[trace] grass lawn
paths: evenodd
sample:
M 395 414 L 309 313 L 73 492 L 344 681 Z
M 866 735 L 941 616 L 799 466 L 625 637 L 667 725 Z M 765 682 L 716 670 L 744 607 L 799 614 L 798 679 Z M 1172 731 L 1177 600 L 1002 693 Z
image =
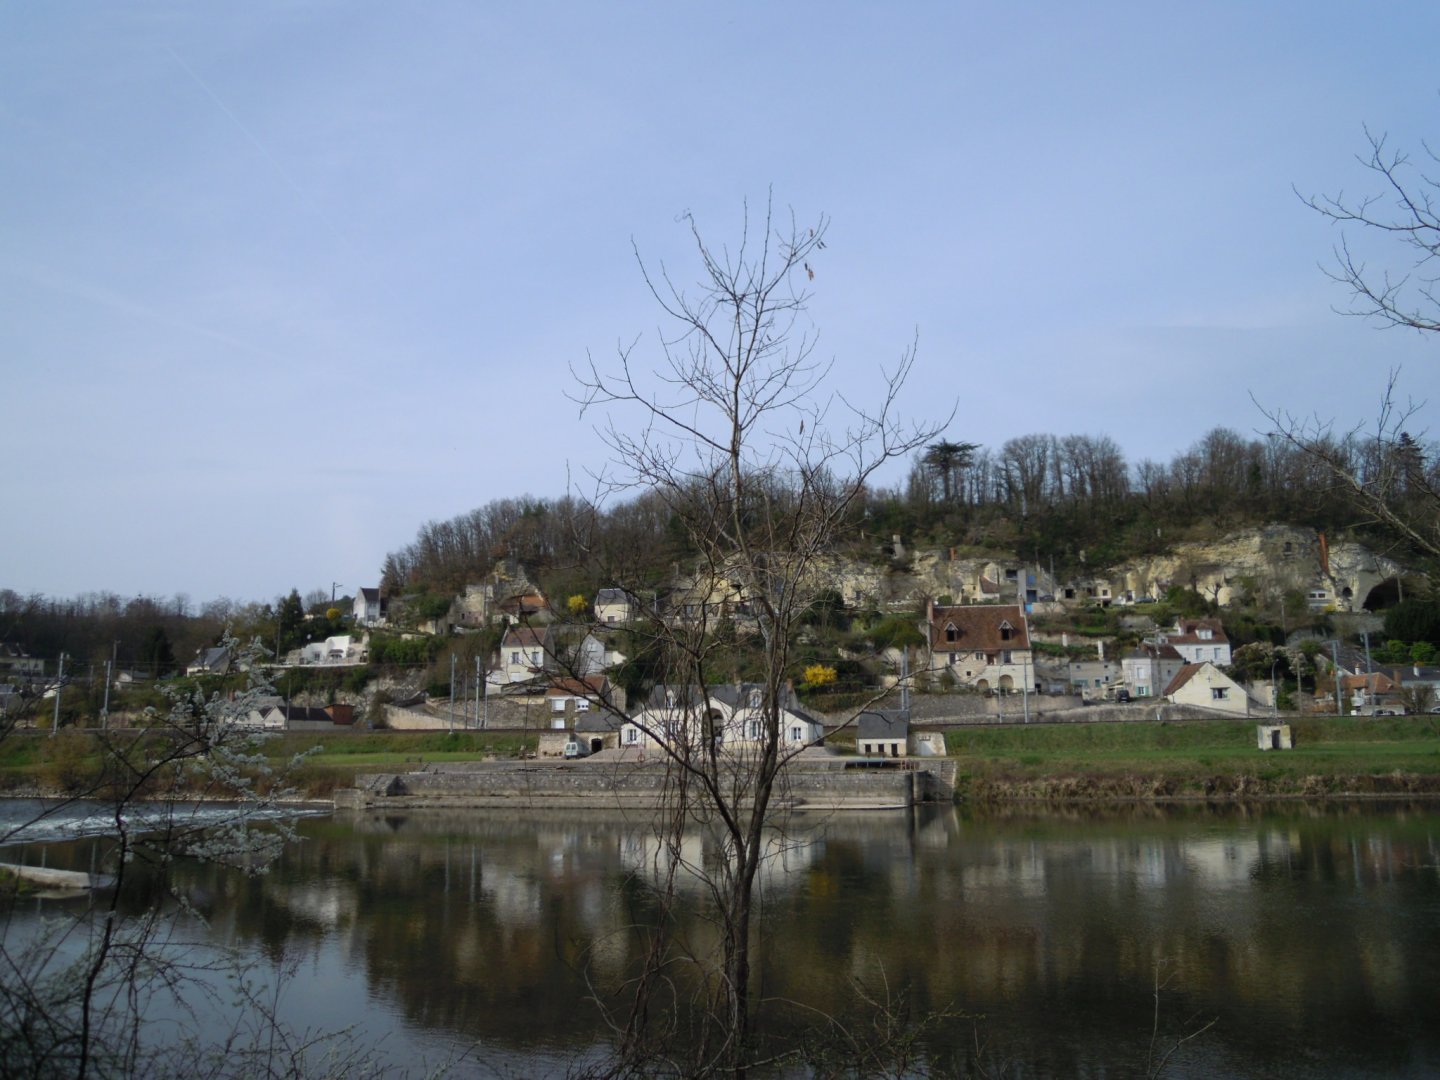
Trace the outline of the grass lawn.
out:
M 1337 793 L 1341 791 L 1440 790 L 1440 724 L 1427 717 L 1351 717 L 1305 718 L 1291 721 L 1297 748 L 1290 751 L 1260 751 L 1256 746 L 1256 718 L 1242 721 L 1181 721 L 1162 723 L 1109 723 L 960 729 L 947 732 L 947 752 L 958 761 L 962 791 L 967 785 L 997 791 L 1007 788 L 1039 790 L 1045 781 L 1084 779 L 1093 785 L 1131 791 L 1179 794 L 1207 793 L 1237 786 L 1267 788 L 1277 793 Z

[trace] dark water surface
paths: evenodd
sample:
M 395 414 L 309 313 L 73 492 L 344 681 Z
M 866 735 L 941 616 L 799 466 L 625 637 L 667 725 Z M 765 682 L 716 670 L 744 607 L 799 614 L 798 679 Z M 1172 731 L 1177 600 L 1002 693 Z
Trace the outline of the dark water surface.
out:
M 951 1061 L 976 1053 L 992 1070 L 1009 1061 L 1009 1076 L 1143 1076 L 1159 976 L 1162 1044 L 1213 1019 L 1216 1026 L 1178 1051 L 1167 1076 L 1440 1076 L 1440 806 L 1282 804 L 1263 808 L 1145 807 L 1110 810 L 965 812 L 948 809 L 798 817 L 763 873 L 759 993 L 774 1000 L 763 1023 L 781 1034 L 813 1015 L 782 1000 L 842 1018 L 856 1015 L 855 979 L 875 993 L 902 993 L 912 1010 L 963 1013 L 939 1025 L 926 1045 Z M 266 876 L 253 878 L 207 865 L 181 866 L 180 889 L 209 919 L 208 935 L 255 959 L 283 1014 L 295 1027 L 331 1030 L 349 1025 L 402 1067 L 465 1053 L 461 1074 L 536 1075 L 562 1072 L 604 1049 L 606 1034 L 586 982 L 616 983 L 636 958 L 658 849 L 643 818 L 605 812 L 434 812 L 301 819 L 302 841 Z M 50 866 L 103 862 L 102 838 L 47 847 Z M 691 917 L 680 928 L 698 944 L 710 934 L 705 921 Z M 47 908 L 33 901 L 10 925 L 13 935 Z M 686 855 L 701 863 L 711 855 L 698 836 Z

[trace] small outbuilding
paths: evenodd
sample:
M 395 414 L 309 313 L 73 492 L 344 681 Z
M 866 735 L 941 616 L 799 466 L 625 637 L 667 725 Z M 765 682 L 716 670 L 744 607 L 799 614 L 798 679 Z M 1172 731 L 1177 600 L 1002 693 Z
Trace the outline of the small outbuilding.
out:
M 1294 744 L 1290 725 L 1278 723 L 1266 724 L 1257 724 L 1257 738 L 1258 748 L 1263 751 L 1267 750 L 1294 749 Z
M 861 755 L 899 758 L 908 756 L 908 745 L 909 727 L 908 720 L 898 713 L 875 711 L 867 711 L 859 714 L 856 739 L 857 750 Z

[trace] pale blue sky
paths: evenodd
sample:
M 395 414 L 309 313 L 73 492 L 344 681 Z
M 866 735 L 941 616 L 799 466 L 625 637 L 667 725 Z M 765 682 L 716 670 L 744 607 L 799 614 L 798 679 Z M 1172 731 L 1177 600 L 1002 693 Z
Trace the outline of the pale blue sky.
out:
M 56 3 L 0 6 L 0 370 L 7 416 L 0 428 L 0 586 L 67 595 L 89 590 L 265 599 L 290 588 L 375 585 L 384 553 L 411 540 L 418 525 L 507 495 L 554 495 L 601 450 L 565 393 L 571 365 L 657 326 L 629 247 L 684 267 L 682 210 L 717 238 L 734 232 L 744 197 L 834 219 L 811 310 L 836 390 L 863 388 L 919 334 L 919 356 L 905 405 L 920 420 L 959 410 L 949 436 L 994 446 L 1026 432 L 1110 434 L 1131 457 L 1167 460 L 1216 424 L 1249 432 L 1264 424 L 1248 397 L 1354 422 L 1371 412 L 1391 367 L 1414 398 L 1437 397 L 1436 341 L 1334 315 L 1347 299 L 1319 270 L 1337 234 L 1293 194 L 1369 187 L 1355 161 L 1366 123 L 1408 146 L 1436 133 L 1440 6 L 1425 4 L 594 4 Z

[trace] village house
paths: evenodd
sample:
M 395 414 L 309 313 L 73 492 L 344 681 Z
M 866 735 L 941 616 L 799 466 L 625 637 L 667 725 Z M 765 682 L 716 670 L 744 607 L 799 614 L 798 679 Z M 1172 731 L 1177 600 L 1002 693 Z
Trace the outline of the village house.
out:
M 1230 645 L 1219 620 L 1206 618 L 1181 619 L 1177 619 L 1175 628 L 1164 631 L 1154 639 L 1155 644 L 1170 645 L 1190 664 L 1210 661 L 1219 667 L 1231 664 L 1231 650 Z
M 1243 687 L 1221 671 L 1213 662 L 1206 662 L 1185 664 L 1166 687 L 1163 695 L 1166 700 L 1174 704 L 1189 705 L 1238 716 L 1249 716 L 1249 699 Z
M 642 609 L 639 599 L 625 589 L 617 588 L 602 588 L 597 592 L 593 607 L 594 617 L 597 623 L 609 626 L 619 626 L 630 622 L 638 617 Z
M 384 604 L 378 588 L 361 587 L 357 592 L 352 604 L 352 617 L 356 624 L 365 627 L 383 626 L 384 620 Z
M 312 707 L 289 704 L 276 700 L 256 706 L 241 724 L 247 728 L 271 731 L 322 731 L 340 729 L 353 730 L 355 722 L 353 705 L 338 703 L 321 707 Z
M 228 647 L 220 646 L 218 647 L 202 648 L 197 654 L 196 658 L 186 669 L 187 676 L 223 674 L 230 672 L 232 661 L 231 651 Z
M 1400 681 L 1383 672 L 1340 675 L 1342 693 L 1350 711 L 1356 713 L 1373 713 L 1377 708 L 1400 712 L 1404 710 L 1399 698 Z
M 365 645 L 348 635 L 339 635 L 326 638 L 323 642 L 314 642 L 306 644 L 299 650 L 298 663 L 302 665 L 330 665 L 359 664 L 364 662 L 366 654 Z
M 1122 683 L 1134 698 L 1156 698 L 1185 665 L 1185 658 L 1171 645 L 1146 642 L 1122 658 Z
M 1025 613 L 1021 606 L 995 604 L 942 606 L 927 601 L 926 622 L 922 627 L 929 644 L 929 671 L 935 675 L 946 675 L 958 685 L 984 691 L 1009 692 L 1035 688 L 1035 672 Z
M 582 678 L 561 678 L 553 680 L 545 693 L 550 719 L 550 729 L 564 729 L 572 726 L 578 716 L 595 709 L 611 699 L 611 687 L 604 675 L 592 675 Z
M 717 748 L 733 753 L 761 745 L 764 738 L 763 688 L 756 684 L 729 684 L 706 689 L 656 686 L 643 708 L 620 728 L 620 747 L 644 749 L 664 745 L 679 751 L 699 751 L 707 738 L 714 738 Z M 801 709 L 788 687 L 781 692 L 779 716 L 781 750 L 790 751 L 821 742 L 825 728 Z
M 1122 664 L 1103 657 L 1103 643 L 1101 643 L 1102 655 L 1095 659 L 1071 659 L 1068 664 L 1068 680 L 1070 691 L 1091 700 L 1108 696 L 1111 688 L 1121 683 L 1123 674 Z
M 495 681 L 507 684 L 517 684 L 535 680 L 551 668 L 553 655 L 551 628 L 510 625 L 506 630 L 500 646 L 499 660 L 495 670 L 499 677 Z

